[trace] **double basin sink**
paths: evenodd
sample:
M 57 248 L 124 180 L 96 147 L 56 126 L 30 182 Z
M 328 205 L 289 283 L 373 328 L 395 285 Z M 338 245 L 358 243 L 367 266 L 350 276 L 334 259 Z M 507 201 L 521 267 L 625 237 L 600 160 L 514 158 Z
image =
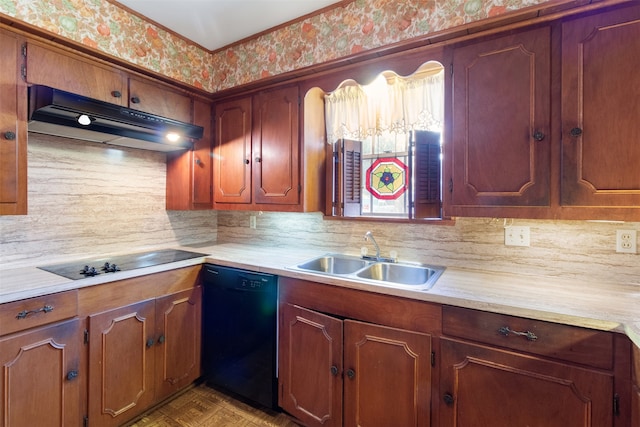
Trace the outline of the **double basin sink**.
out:
M 413 263 L 380 261 L 339 254 L 325 254 L 289 268 L 294 270 L 324 275 L 364 281 L 370 284 L 423 291 L 428 290 L 433 286 L 445 269 L 444 267 L 435 266 Z

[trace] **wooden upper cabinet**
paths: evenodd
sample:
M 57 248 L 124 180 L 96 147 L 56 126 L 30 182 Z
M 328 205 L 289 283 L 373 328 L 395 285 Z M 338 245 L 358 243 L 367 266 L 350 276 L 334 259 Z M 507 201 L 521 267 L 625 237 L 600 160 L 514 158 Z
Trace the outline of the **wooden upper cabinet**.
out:
M 29 41 L 27 45 L 26 79 L 29 84 L 39 84 L 95 99 L 119 105 L 127 106 L 127 82 L 126 75 L 118 69 L 69 53 L 63 50 Z
M 550 63 L 550 27 L 536 29 L 474 43 L 453 49 L 453 104 L 451 149 L 447 150 L 452 165 L 451 180 L 445 179 L 445 188 L 449 186 L 451 195 L 449 215 L 488 214 L 487 207 L 499 207 L 522 206 L 546 207 L 550 205 L 550 155 L 551 151 L 550 122 L 551 69 Z
M 155 82 L 142 80 L 137 78 L 129 78 L 129 92 L 128 107 L 134 109 L 185 122 L 191 123 L 193 118 L 192 107 L 192 98 L 187 94 L 171 90 L 168 86 L 165 86 Z
M 27 214 L 27 87 L 20 75 L 20 69 L 23 62 L 21 51 L 21 45 L 23 41 L 19 36 L 4 31 L 0 33 L 0 96 L 0 215 Z
M 247 204 L 251 202 L 251 97 L 220 103 L 215 106 L 214 167 L 214 203 L 236 203 Z
M 255 203 L 298 204 L 300 191 L 299 154 L 300 150 L 299 125 L 299 100 L 297 87 L 288 87 L 275 90 L 263 92 L 254 97 L 253 112 L 253 139 L 252 143 L 254 195 Z
M 603 207 L 596 216 L 606 218 L 611 208 L 626 207 L 637 221 L 640 217 L 640 7 L 636 5 L 565 22 L 562 27 L 562 170 L 561 203 L 566 206 Z M 631 219 L 622 215 L 621 219 Z
M 212 190 L 213 159 L 212 152 L 213 145 L 212 136 L 212 108 L 211 103 L 195 99 L 194 104 L 194 124 L 204 128 L 203 137 L 195 141 L 192 150 L 176 151 L 167 153 L 166 210 L 172 210 L 213 209 Z

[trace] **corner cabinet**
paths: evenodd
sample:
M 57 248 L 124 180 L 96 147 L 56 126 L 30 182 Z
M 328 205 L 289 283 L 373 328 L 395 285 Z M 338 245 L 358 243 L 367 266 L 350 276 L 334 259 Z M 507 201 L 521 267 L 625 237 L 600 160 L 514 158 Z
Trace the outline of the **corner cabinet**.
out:
M 640 90 L 640 6 L 636 5 L 577 19 L 570 20 L 562 24 L 562 172 L 561 203 L 565 207 L 577 206 L 587 209 L 593 209 L 593 216 L 623 219 L 640 220 Z
M 623 381 L 617 384 L 615 378 L 614 355 L 629 353 L 628 346 L 615 347 L 614 334 L 568 326 L 454 307 L 443 307 L 443 333 L 451 338 L 441 338 L 442 363 L 440 380 L 441 413 L 441 426 L 497 426 L 526 425 L 552 427 L 602 427 L 628 424 L 628 416 L 617 413 L 620 409 L 616 402 L 618 396 L 625 396 Z M 618 417 L 627 421 L 617 424 Z
M 0 77 L 0 215 L 22 215 L 27 214 L 27 87 L 21 76 L 21 67 L 24 61 L 21 45 L 25 42 L 20 37 L 8 32 L 0 31 Z
M 550 205 L 550 166 L 551 140 L 550 129 L 551 39 L 549 26 L 482 41 L 455 48 L 453 52 L 453 105 L 451 146 L 446 153 L 454 166 L 448 183 L 450 192 L 447 215 L 479 216 L 496 215 L 511 207 L 544 207 Z
M 305 144 L 300 134 L 300 97 L 297 85 L 262 91 L 252 95 L 215 104 L 214 171 L 214 208 L 219 209 L 290 211 L 318 211 L 322 208 L 316 203 L 308 203 L 310 199 L 319 199 L 323 188 L 316 188 L 305 191 L 302 180 L 304 169 L 324 167 L 324 159 L 312 158 L 319 149 L 310 143 Z

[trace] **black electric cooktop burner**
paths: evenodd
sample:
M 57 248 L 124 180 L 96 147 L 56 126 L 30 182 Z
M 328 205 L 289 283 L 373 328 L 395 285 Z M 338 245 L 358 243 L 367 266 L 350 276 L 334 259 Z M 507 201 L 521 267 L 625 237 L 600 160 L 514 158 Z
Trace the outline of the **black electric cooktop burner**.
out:
M 104 258 L 84 260 L 77 262 L 38 267 L 40 269 L 74 280 L 81 279 L 98 275 L 130 270 L 158 265 L 206 256 L 206 254 L 180 250 L 167 249 L 162 250 L 108 257 Z

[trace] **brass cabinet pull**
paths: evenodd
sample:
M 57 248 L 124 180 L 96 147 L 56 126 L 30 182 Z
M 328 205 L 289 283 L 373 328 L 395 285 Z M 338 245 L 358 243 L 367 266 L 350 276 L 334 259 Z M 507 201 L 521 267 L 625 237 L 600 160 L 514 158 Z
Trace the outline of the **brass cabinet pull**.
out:
M 41 312 L 48 313 L 52 311 L 53 311 L 54 307 L 50 305 L 46 305 L 41 308 L 34 310 L 24 310 L 20 312 L 16 315 L 16 319 L 24 319 L 28 317 L 29 315 Z
M 507 326 L 502 326 L 498 331 L 501 335 L 507 336 L 510 334 L 521 336 L 525 337 L 528 341 L 534 341 L 538 339 L 538 338 L 533 332 L 529 331 L 519 332 L 520 331 L 515 331 L 511 329 Z

